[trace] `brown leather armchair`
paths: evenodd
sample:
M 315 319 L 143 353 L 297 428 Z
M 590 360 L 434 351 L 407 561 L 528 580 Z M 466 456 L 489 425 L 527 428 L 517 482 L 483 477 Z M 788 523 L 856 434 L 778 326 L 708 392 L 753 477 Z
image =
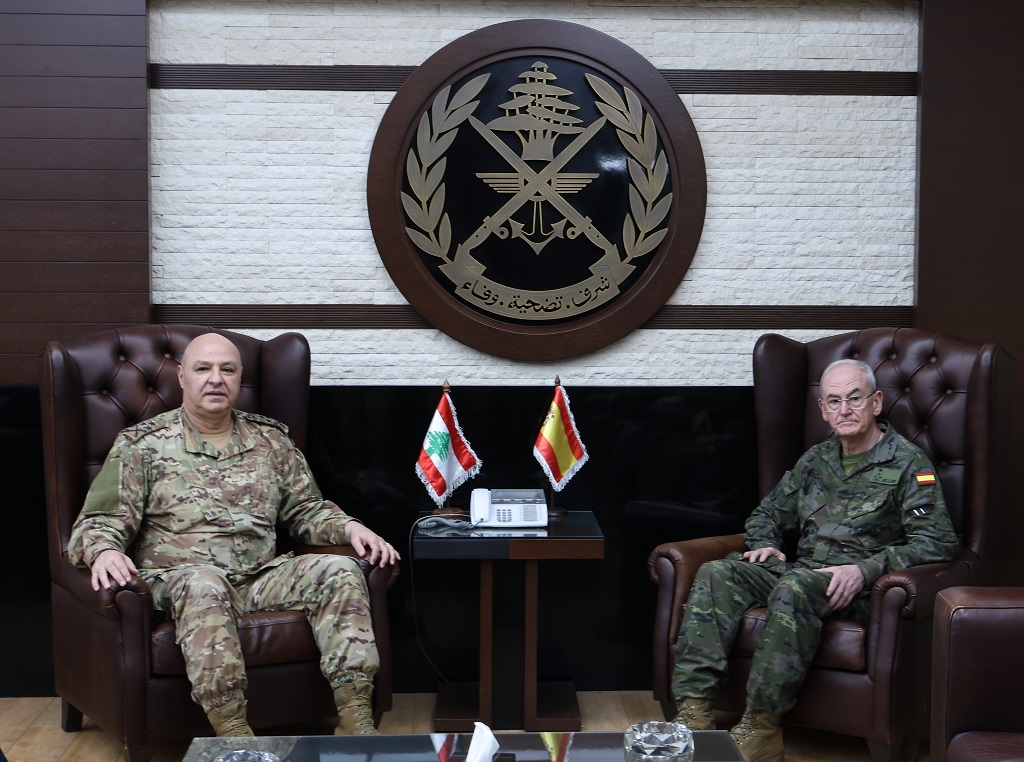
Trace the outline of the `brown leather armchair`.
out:
M 953 587 L 939 593 L 935 603 L 933 651 L 933 704 L 931 741 L 929 755 L 931 762 L 1004 762 L 1008 760 L 1024 760 L 1024 717 L 1020 693 L 1024 680 L 1024 661 L 1021 657 L 1021 644 L 1024 639 L 1024 587 Z
M 181 404 L 181 392 L 176 373 L 177 362 L 190 339 L 215 329 L 186 325 L 144 325 L 92 334 L 64 342 L 51 342 L 42 355 L 40 389 L 42 415 L 49 560 L 51 576 L 55 689 L 62 700 L 62 727 L 69 732 L 81 729 L 83 713 L 125 744 L 127 761 L 147 760 L 156 742 L 213 734 L 202 710 L 192 700 L 172 622 L 164 621 L 155 611 L 148 587 L 135 576 L 127 586 L 93 592 L 88 571 L 73 567 L 67 557 L 67 542 L 87 491 L 121 429 Z M 319 669 L 319 653 L 303 612 L 275 612 L 243 616 L 239 630 L 248 671 L 249 720 L 255 729 L 336 717 L 331 689 Z M 290 332 L 266 341 L 218 330 L 234 342 L 241 353 L 244 375 L 237 407 L 282 420 L 299 448 L 306 445 L 311 351 L 304 336 Z M 374 628 L 382 663 L 374 695 L 376 716 L 391 708 L 391 658 L 387 592 L 399 570 L 366 566 Z M 349 547 L 295 550 L 351 553 Z
M 882 576 L 872 587 L 869 620 L 865 621 L 827 619 L 817 655 L 794 708 L 783 718 L 788 723 L 866 738 L 874 760 L 895 759 L 904 743 L 927 734 L 931 624 L 935 594 L 952 585 L 983 584 L 990 579 L 993 557 L 989 522 L 1004 497 L 1009 431 L 1012 360 L 1001 348 L 916 329 L 870 329 L 803 343 L 777 335 L 762 336 L 756 344 L 753 357 L 759 493 L 766 495 L 806 449 L 831 433 L 816 404 L 820 375 L 829 362 L 843 358 L 861 359 L 873 367 L 884 401 L 882 416 L 925 451 L 937 469 L 962 548 L 950 563 L 923 565 Z M 667 714 L 674 711 L 671 682 L 675 648 L 683 610 L 695 573 L 702 563 L 744 548 L 742 534 L 661 544 L 648 557 L 649 575 L 658 588 L 653 638 L 653 689 Z M 714 705 L 719 709 L 742 712 L 751 657 L 764 625 L 764 608 L 746 613 L 729 662 L 730 677 Z

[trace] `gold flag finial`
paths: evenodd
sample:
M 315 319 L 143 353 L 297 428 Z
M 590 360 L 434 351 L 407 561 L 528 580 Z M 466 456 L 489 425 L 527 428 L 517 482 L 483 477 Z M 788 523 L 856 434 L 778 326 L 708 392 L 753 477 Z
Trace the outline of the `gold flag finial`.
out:
M 449 393 L 451 388 L 448 380 L 446 378 L 443 383 L 443 391 L 445 394 Z
M 555 380 L 555 385 L 557 386 L 561 386 L 560 377 L 556 375 Z

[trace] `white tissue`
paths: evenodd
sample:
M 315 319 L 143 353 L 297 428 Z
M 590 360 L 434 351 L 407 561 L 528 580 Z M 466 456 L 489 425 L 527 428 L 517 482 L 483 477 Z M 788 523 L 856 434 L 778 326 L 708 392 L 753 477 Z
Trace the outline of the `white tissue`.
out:
M 474 722 L 474 730 L 466 757 L 466 762 L 490 762 L 500 747 L 491 730 L 488 726 L 480 722 Z

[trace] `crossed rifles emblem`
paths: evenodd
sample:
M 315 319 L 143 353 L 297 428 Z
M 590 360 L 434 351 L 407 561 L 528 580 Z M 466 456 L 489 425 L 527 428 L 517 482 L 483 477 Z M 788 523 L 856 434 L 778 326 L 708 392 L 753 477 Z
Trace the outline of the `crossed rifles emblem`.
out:
M 600 174 L 562 171 L 611 120 L 622 135 L 624 126 L 636 125 L 634 144 L 642 148 L 644 115 L 635 99 L 623 101 L 608 84 L 589 74 L 588 79 L 604 102 L 597 105 L 604 114 L 586 127 L 571 113 L 579 107 L 562 99 L 573 92 L 556 86 L 547 64 L 538 60 L 509 91 L 514 97 L 500 106 L 506 114 L 485 124 L 472 114 L 479 102 L 472 100 L 490 76 L 486 74 L 471 81 L 448 101 L 448 87 L 440 93 L 429 112 L 435 121 L 429 143 L 419 143 L 421 158 L 438 145 L 451 146 L 452 128 L 465 119 L 514 171 L 483 173 L 475 175 L 498 193 L 512 195 L 497 211 L 485 217 L 468 239 L 457 245 L 454 258 L 448 259 L 446 235 L 451 236 L 446 214 L 442 220 L 436 205 L 438 196 L 443 204 L 443 182 L 432 199 L 423 197 L 434 192 L 425 158 L 418 159 L 411 149 L 407 167 L 419 168 L 419 186 L 421 210 L 411 209 L 412 197 L 403 198 L 409 218 L 429 233 L 429 239 L 420 232 L 407 227 L 411 239 L 419 248 L 444 260 L 438 269 L 454 284 L 457 296 L 480 309 L 504 317 L 529 320 L 565 319 L 593 310 L 618 295 L 620 285 L 636 268 L 629 260 L 654 248 L 664 233 L 657 234 L 633 254 L 620 255 L 618 245 L 608 240 L 589 217 L 564 198 L 583 189 Z M 589 266 L 591 275 L 579 282 L 557 289 L 512 288 L 486 277 L 486 267 L 473 256 L 473 251 L 493 235 L 502 240 L 518 239 L 538 254 L 555 238 L 577 239 L 581 234 L 602 252 L 599 260 Z M 519 155 L 498 135 L 499 131 L 516 133 L 524 145 Z M 528 203 L 533 203 L 532 228 L 512 217 Z M 544 230 L 543 205 L 553 208 L 564 217 Z M 639 211 L 634 210 L 641 236 L 630 238 L 634 247 L 645 239 Z M 558 153 L 553 152 L 559 137 L 572 136 L 571 142 Z M 547 162 L 537 171 L 529 161 Z M 437 233 L 426 229 L 437 220 Z

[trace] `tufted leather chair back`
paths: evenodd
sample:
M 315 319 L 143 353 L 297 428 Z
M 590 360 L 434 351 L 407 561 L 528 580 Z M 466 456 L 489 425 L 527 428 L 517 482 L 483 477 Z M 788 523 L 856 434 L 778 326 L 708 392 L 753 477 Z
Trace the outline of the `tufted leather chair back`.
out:
M 929 456 L 938 472 L 954 525 L 971 560 L 986 559 L 986 537 L 990 517 L 988 512 L 1001 468 L 1005 468 L 1005 455 L 993 443 L 1008 443 L 1009 415 L 994 416 L 994 404 L 1009 397 L 1012 359 L 994 344 L 981 344 L 942 334 L 911 328 L 876 328 L 829 337 L 804 344 L 772 333 L 761 337 L 753 350 L 755 407 L 758 430 L 759 490 L 766 495 L 806 449 L 832 432 L 818 408 L 820 377 L 827 364 L 839 359 L 858 359 L 872 367 L 883 398 L 882 417 Z
M 49 342 L 41 362 L 41 392 L 46 485 L 51 575 L 57 581 L 72 570 L 65 557 L 72 526 L 82 506 L 87 489 L 98 472 L 121 429 L 181 405 L 182 393 L 177 377 L 177 365 L 187 344 L 195 337 L 212 331 L 225 336 L 239 348 L 243 368 L 242 387 L 236 407 L 269 416 L 285 423 L 300 450 L 305 444 L 308 422 L 310 351 L 305 336 L 290 332 L 266 341 L 209 327 L 190 325 L 143 325 L 96 333 L 63 342 Z

